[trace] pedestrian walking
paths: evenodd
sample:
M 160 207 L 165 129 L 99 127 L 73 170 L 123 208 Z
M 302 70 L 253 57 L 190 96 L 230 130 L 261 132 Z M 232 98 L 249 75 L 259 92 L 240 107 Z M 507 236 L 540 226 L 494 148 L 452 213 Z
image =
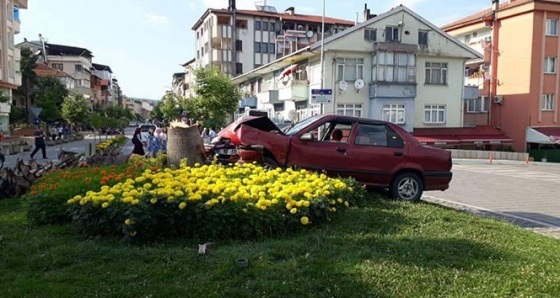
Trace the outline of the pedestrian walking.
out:
M 34 135 L 35 139 L 35 148 L 31 154 L 31 159 L 33 159 L 35 154 L 40 150 L 42 151 L 43 159 L 47 159 L 46 151 L 45 136 L 44 132 L 39 128 L 35 131 Z
M 143 156 L 145 155 L 144 146 L 144 145 L 141 139 L 141 128 L 139 127 L 137 127 L 132 138 L 132 142 L 134 146 L 134 148 L 132 154 L 135 154 Z

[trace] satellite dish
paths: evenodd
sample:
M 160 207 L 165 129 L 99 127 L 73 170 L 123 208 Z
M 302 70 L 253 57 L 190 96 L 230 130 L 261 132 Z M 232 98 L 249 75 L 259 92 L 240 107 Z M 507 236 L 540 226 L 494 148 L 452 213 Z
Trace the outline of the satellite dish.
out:
M 339 89 L 343 91 L 346 91 L 348 87 L 348 83 L 345 81 L 340 81 L 339 84 Z
M 314 34 L 313 31 L 307 31 L 306 36 L 309 38 L 311 38 L 313 35 Z
M 287 116 L 288 120 L 293 121 L 297 119 L 297 111 L 293 109 L 292 109 L 288 111 Z
M 364 82 L 365 81 L 361 79 L 357 79 L 355 82 L 354 86 L 358 93 L 359 91 L 359 90 L 363 88 L 365 84 Z

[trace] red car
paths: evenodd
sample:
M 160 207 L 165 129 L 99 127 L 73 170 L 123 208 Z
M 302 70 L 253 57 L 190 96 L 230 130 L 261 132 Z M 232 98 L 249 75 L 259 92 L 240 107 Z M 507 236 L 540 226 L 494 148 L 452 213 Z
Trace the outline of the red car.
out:
M 267 117 L 245 116 L 232 123 L 219 133 L 217 139 L 213 141 L 213 150 L 219 160 L 225 163 L 238 162 L 258 162 L 267 167 L 295 167 L 326 172 L 330 176 L 351 177 L 368 186 L 389 189 L 392 196 L 403 200 L 416 201 L 420 199 L 424 190 L 446 190 L 452 178 L 452 164 L 451 153 L 445 150 L 422 145 L 409 133 L 397 125 L 387 122 L 370 119 L 336 115 L 319 115 L 307 119 L 288 127 L 282 131 Z

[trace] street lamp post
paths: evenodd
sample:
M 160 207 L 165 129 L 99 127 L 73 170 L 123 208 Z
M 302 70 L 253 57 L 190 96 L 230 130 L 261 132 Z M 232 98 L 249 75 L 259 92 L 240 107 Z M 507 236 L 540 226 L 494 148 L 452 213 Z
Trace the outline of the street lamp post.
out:
M 320 59 L 320 81 L 321 79 L 320 85 L 320 89 L 324 89 L 324 43 L 325 35 L 324 37 L 325 31 L 325 8 L 326 0 L 323 0 L 322 19 L 321 38 Z M 324 105 L 322 102 L 320 105 L 320 113 L 324 115 Z

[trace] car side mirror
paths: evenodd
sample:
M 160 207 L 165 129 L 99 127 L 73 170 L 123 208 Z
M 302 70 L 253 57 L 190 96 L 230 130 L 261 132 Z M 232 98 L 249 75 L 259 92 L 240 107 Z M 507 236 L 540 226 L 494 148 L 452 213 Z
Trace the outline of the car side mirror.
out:
M 314 137 L 312 133 L 307 133 L 303 134 L 300 138 L 300 140 L 305 141 L 314 141 Z

